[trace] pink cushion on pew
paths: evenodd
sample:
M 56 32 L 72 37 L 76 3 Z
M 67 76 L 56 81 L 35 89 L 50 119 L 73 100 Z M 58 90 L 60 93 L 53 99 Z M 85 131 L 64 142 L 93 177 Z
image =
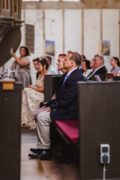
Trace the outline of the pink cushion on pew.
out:
M 75 144 L 78 142 L 79 136 L 79 127 L 78 120 L 63 120 L 65 121 L 61 120 L 62 121 L 55 120 L 56 125 L 57 125 L 62 132 Z

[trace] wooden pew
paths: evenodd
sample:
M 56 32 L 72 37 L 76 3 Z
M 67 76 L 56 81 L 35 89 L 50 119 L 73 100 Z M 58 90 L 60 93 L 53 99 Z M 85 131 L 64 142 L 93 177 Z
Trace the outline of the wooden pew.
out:
M 100 162 L 100 144 L 106 144 L 106 143 L 110 145 L 110 164 L 107 165 L 106 178 L 110 180 L 115 180 L 120 179 L 120 154 L 119 156 L 120 150 L 120 98 L 119 100 L 120 94 L 120 82 L 103 82 L 99 83 L 95 82 L 91 83 L 85 83 L 79 82 L 78 86 L 79 98 L 79 122 L 80 142 L 79 146 L 80 152 L 79 151 L 80 159 L 80 165 L 79 169 L 80 173 L 80 180 L 90 180 L 103 179 L 103 166 Z
M 71 142 L 69 143 L 77 144 L 79 139 L 79 127 L 78 122 L 79 124 L 78 120 L 63 120 L 61 121 L 55 120 L 55 125 L 58 132 L 59 132 L 66 142 L 68 141 L 68 143 Z
M 21 93 L 22 87 L 21 83 L 16 82 L 13 90 L 3 90 L 3 87 L 1 81 L 0 83 L 0 180 L 20 180 L 20 151 L 21 147 L 20 144 L 21 136 L 20 138 L 21 132 L 20 134 L 21 126 Z M 4 88 L 8 88 L 5 85 Z M 11 87 L 9 86 L 8 86 L 9 89 Z
M 120 138 L 120 102 L 119 98 L 120 90 L 120 82 L 105 82 L 99 83 L 95 82 L 85 83 L 80 82 L 78 85 L 79 99 L 79 123 L 74 127 L 73 125 L 71 131 L 69 128 L 71 126 L 70 121 L 55 121 L 55 125 L 58 132 L 63 139 L 66 144 L 72 142 L 73 146 L 77 143 L 71 139 L 74 139 L 74 135 L 78 138 L 77 142 L 79 146 L 78 151 L 80 157 L 79 159 L 80 167 L 79 165 L 80 179 L 82 180 L 87 179 L 85 180 L 102 179 L 103 177 L 103 166 L 100 162 L 100 144 L 106 144 L 106 143 L 110 145 L 110 164 L 107 165 L 107 170 L 106 175 L 107 179 L 112 180 L 116 180 L 120 179 L 120 175 L 119 166 L 120 158 L 119 154 L 120 150 L 120 142 L 119 144 Z M 72 150 L 71 147 L 64 146 L 64 151 L 61 152 L 66 154 L 62 156 L 64 160 L 68 154 L 70 156 Z M 76 128 L 78 133 L 79 131 L 79 135 L 74 134 Z M 74 156 L 74 153 L 71 155 Z M 66 148 L 66 153 L 65 151 Z
M 63 149 L 62 149 L 64 156 L 63 154 L 62 159 L 65 159 L 65 158 L 68 154 L 68 152 L 64 149 L 71 149 L 73 155 L 74 151 L 73 153 L 74 146 L 76 149 L 76 144 L 78 144 L 79 136 L 79 131 L 78 120 L 71 121 L 73 120 L 65 121 L 57 121 L 57 119 L 54 123 L 54 125 L 52 123 L 51 130 L 51 138 L 52 144 L 56 144 L 57 143 L 53 141 L 56 141 L 57 141 L 55 137 L 54 140 L 53 140 L 52 136 L 57 136 L 56 135 L 56 131 L 57 129 L 57 133 L 59 133 L 62 138 L 63 140 L 64 138 L 65 144 L 62 140 L 63 145 Z M 61 79 L 61 75 L 45 75 L 45 101 L 47 102 L 52 98 L 53 94 L 53 93 L 55 89 L 59 83 Z M 71 146 L 73 147 L 73 149 L 70 147 L 65 146 L 66 143 Z M 69 161 L 68 158 L 70 157 L 66 158 L 66 162 L 68 161 L 71 162 L 71 160 Z M 54 129 L 55 127 L 55 135 L 54 134 Z M 72 161 L 74 161 L 74 158 L 72 158 Z M 53 129 L 53 125 L 54 127 Z M 70 153 L 70 150 L 69 151 Z
M 45 75 L 45 79 L 44 83 L 45 81 L 44 88 L 45 89 L 44 92 L 45 96 L 44 101 L 47 102 L 50 100 L 51 100 L 52 97 L 55 89 L 59 83 L 61 78 L 61 75 Z
M 55 150 L 56 145 L 59 144 L 60 146 L 59 152 L 58 154 L 60 155 L 55 158 L 56 160 L 57 161 L 61 163 L 77 163 L 78 161 L 78 151 L 79 145 L 78 147 L 79 141 L 79 129 L 78 120 L 55 120 L 51 125 L 51 132 L 50 130 L 51 137 L 51 141 L 53 149 Z

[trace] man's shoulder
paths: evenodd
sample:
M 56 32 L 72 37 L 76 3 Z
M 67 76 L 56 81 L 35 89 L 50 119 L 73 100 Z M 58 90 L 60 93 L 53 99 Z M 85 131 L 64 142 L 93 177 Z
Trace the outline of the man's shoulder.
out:
M 76 68 L 71 74 L 71 75 L 74 74 L 72 75 L 76 74 L 80 74 L 78 73 L 82 74 L 80 69 L 78 68 Z
M 82 74 L 81 70 L 78 68 L 74 70 L 71 74 L 70 78 L 73 79 L 78 80 L 76 81 L 83 80 L 84 82 L 85 79 L 83 75 Z
M 106 67 L 104 66 L 103 66 L 97 70 L 96 73 L 106 73 L 107 71 Z

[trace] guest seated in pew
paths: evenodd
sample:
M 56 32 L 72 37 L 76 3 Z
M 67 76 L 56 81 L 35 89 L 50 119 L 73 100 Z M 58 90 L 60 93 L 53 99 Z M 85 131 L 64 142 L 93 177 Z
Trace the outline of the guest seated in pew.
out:
M 81 56 L 81 61 L 86 60 L 87 59 L 85 55 L 83 53 Z
M 57 64 L 58 72 L 59 76 L 61 74 L 62 76 L 62 74 L 66 73 L 66 69 L 64 69 L 64 63 L 66 55 L 67 54 L 59 54 L 58 57 Z
M 36 123 L 34 119 L 34 115 L 37 109 L 39 109 L 39 105 L 44 99 L 44 78 L 45 74 L 47 74 L 48 65 L 46 59 L 42 59 L 44 60 L 39 60 L 38 63 L 39 68 L 38 69 L 39 73 L 40 73 L 37 80 L 36 81 L 36 86 L 29 85 L 26 89 L 25 87 L 22 93 L 22 109 L 21 116 L 22 120 L 21 121 L 22 127 L 27 128 L 32 128 L 32 129 L 36 127 Z
M 83 70 L 81 64 L 82 59 L 80 54 L 77 52 L 73 52 L 76 53 L 77 59 L 78 59 L 76 63 L 78 68 L 80 69 L 82 74 L 83 74 L 84 71 Z M 68 51 L 68 54 L 72 54 L 72 51 Z
M 104 64 L 104 60 L 103 56 L 95 55 L 94 58 L 94 66 L 95 68 L 91 74 L 90 72 L 90 75 L 86 78 L 89 80 L 96 81 L 96 77 L 100 77 L 98 78 L 103 81 L 106 80 L 107 72 L 107 70 Z
M 89 74 L 93 71 L 90 67 L 90 61 L 88 60 L 82 60 L 81 65 L 82 68 L 84 72 L 83 71 L 83 76 L 87 78 L 88 75 L 89 77 Z
M 37 79 L 40 73 L 39 70 L 39 64 L 38 63 L 40 59 L 39 58 L 35 58 L 34 60 L 33 58 L 33 63 L 34 67 L 37 72 L 36 75 L 36 79 Z
M 90 78 L 93 73 L 95 69 L 95 58 L 93 57 L 90 62 L 90 67 L 92 70 L 86 78 L 87 78 L 88 80 L 89 76 Z
M 73 52 L 76 53 L 77 59 L 77 63 L 76 61 L 77 67 L 78 67 L 82 70 L 81 65 L 81 60 L 82 62 L 81 55 L 77 52 Z M 69 52 L 67 53 L 72 55 L 73 51 L 67 51 Z M 80 72 L 84 73 L 83 72 L 83 71 Z
M 41 108 L 41 110 L 37 115 L 36 119 L 37 123 L 38 145 L 38 149 L 32 149 L 34 148 L 29 149 L 35 154 L 29 154 L 29 157 L 32 158 L 43 160 L 50 160 L 52 157 L 52 153 L 50 139 L 50 125 L 52 120 L 74 120 L 78 119 L 78 102 L 77 83 L 79 81 L 86 81 L 86 80 L 81 73 L 80 69 L 77 67 L 78 57 L 76 53 L 72 52 L 73 53 L 67 54 L 64 64 L 64 68 L 65 68 L 67 72 L 63 79 L 61 87 L 58 94 L 57 95 L 56 99 L 54 99 L 52 103 L 52 100 L 48 108 Z
M 110 63 L 112 67 L 111 72 L 113 75 L 113 76 L 117 76 L 119 71 L 120 71 L 120 62 L 118 58 L 116 57 L 112 57 Z
M 59 54 L 58 57 L 57 64 L 56 62 L 58 70 L 58 74 L 61 75 L 61 79 L 60 77 L 59 81 L 55 86 L 53 90 L 53 95 L 52 99 L 56 97 L 57 94 L 60 89 L 61 84 L 63 80 L 64 76 L 66 72 L 66 69 L 64 69 L 64 63 L 66 55 L 67 54 Z M 43 102 L 40 103 L 40 107 L 42 107 L 47 104 L 48 107 L 48 104 L 52 101 L 48 102 L 43 101 Z M 37 114 L 39 111 L 38 109 L 38 111 Z
M 48 68 L 48 74 L 50 74 L 55 75 L 53 74 L 58 74 L 58 73 L 52 64 L 52 58 L 49 56 L 43 56 L 43 58 L 46 58 L 48 62 L 49 67 Z
M 95 68 L 95 61 L 94 57 L 93 57 L 90 62 L 90 67 L 94 72 Z
M 39 64 L 38 63 L 40 59 L 38 57 L 32 60 L 33 62 L 34 67 L 36 71 L 39 71 Z

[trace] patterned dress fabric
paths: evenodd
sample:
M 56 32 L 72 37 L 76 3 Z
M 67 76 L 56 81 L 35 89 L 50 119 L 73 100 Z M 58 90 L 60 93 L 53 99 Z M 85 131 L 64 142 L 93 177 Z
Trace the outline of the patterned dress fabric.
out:
M 30 57 L 28 56 L 26 56 L 20 59 L 22 60 L 21 61 L 29 63 L 28 64 L 24 66 L 20 66 L 15 60 L 12 65 L 12 69 L 16 71 L 17 80 L 22 82 L 23 88 L 24 88 L 31 84 L 31 80 L 30 69 Z
M 29 63 L 28 65 L 23 66 L 19 66 L 17 73 L 17 76 L 18 80 L 22 82 L 23 86 L 23 88 L 24 88 L 31 84 L 31 80 L 30 69 L 30 58 L 31 57 L 27 56 L 23 58 L 22 57 L 21 61 Z
M 36 128 L 36 124 L 35 119 L 34 117 L 36 112 L 39 108 L 40 104 L 40 102 L 44 101 L 44 93 L 38 92 L 30 88 L 24 88 L 23 92 L 22 93 L 22 110 L 21 115 L 22 121 L 22 125 L 26 125 L 30 126 L 31 130 L 32 129 Z M 44 78 L 45 77 L 40 75 L 36 81 L 36 86 L 38 87 L 42 87 L 42 83 Z

